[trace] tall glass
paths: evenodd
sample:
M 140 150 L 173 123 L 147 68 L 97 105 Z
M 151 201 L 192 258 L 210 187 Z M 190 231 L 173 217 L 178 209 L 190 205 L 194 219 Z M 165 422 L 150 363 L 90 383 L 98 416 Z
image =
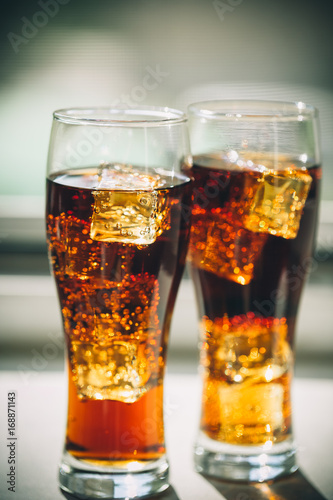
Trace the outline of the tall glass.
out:
M 47 185 L 47 237 L 50 260 L 58 291 L 67 348 L 68 372 L 68 414 L 66 440 L 59 472 L 60 488 L 81 498 L 133 498 L 161 491 L 168 486 L 168 466 L 164 438 L 163 413 L 163 380 L 170 323 L 176 296 L 185 263 L 190 228 L 188 217 L 182 217 L 182 206 L 190 206 L 191 186 L 190 178 L 180 172 L 188 161 L 189 147 L 185 116 L 176 110 L 146 107 L 134 109 L 76 109 L 55 111 L 49 151 Z
M 194 177 L 194 202 L 189 257 L 198 306 L 201 336 L 201 369 L 203 384 L 200 430 L 195 449 L 195 464 L 198 471 L 234 480 L 264 481 L 295 471 L 297 467 L 291 421 L 292 411 L 290 394 L 294 359 L 293 348 L 296 318 L 303 285 L 311 265 L 316 230 L 321 172 L 319 154 L 317 113 L 315 109 L 302 103 L 234 101 L 210 101 L 191 105 L 189 109 L 190 137 L 194 163 L 189 173 Z

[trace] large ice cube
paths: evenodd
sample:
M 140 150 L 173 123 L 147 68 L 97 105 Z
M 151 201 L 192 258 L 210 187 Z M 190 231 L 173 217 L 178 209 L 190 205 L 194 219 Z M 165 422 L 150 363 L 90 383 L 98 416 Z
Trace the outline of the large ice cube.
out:
M 285 318 L 277 319 L 256 317 L 252 312 L 247 315 L 240 315 L 230 319 L 227 317 L 217 318 L 213 321 L 204 316 L 201 327 L 203 336 L 206 341 L 206 349 L 202 350 L 202 355 L 205 360 L 205 364 L 211 372 L 220 372 L 227 383 L 242 383 L 248 379 L 252 382 L 269 382 L 280 377 L 290 369 L 292 362 L 292 353 L 287 338 L 288 329 Z
M 128 190 L 126 191 L 136 190 L 151 191 L 161 186 L 163 182 L 160 175 L 156 174 L 147 173 L 143 170 L 137 169 L 130 165 L 118 164 L 113 164 L 102 162 L 99 168 L 98 175 L 98 183 L 96 186 L 96 190 Z
M 254 426 L 260 424 L 269 426 L 271 431 L 281 428 L 283 423 L 283 411 L 284 389 L 282 385 L 278 383 L 259 383 L 245 388 L 242 384 L 230 386 L 226 384 L 220 384 L 219 393 L 221 413 L 221 421 L 227 426 Z
M 159 340 L 161 331 L 157 311 L 159 300 L 159 292 L 158 283 L 155 276 L 146 274 L 126 275 L 121 282 L 104 281 L 104 288 L 98 288 L 89 282 L 73 283 L 68 292 L 67 305 L 62 311 L 65 322 L 65 330 L 69 338 L 70 358 L 73 378 L 80 398 L 117 400 L 129 403 L 138 400 L 151 386 L 151 382 L 158 377 L 160 362 Z
M 201 352 L 202 365 L 204 369 L 204 389 L 205 393 L 204 406 L 204 417 L 216 430 L 215 439 L 235 444 L 257 444 L 272 443 L 286 432 L 290 415 L 290 376 L 292 365 L 292 352 L 287 339 L 288 328 L 285 318 L 262 318 L 249 313 L 241 316 L 217 318 L 213 321 L 205 317 L 202 322 L 203 342 Z
M 91 239 L 99 241 L 141 244 L 150 244 L 154 242 L 157 236 L 160 225 L 159 209 L 157 188 L 163 186 L 163 181 L 159 175 L 147 174 L 130 166 L 118 165 L 106 165 L 102 164 L 99 175 L 99 182 L 96 189 L 93 193 L 95 199 L 90 234 Z
M 261 179 L 258 179 L 257 189 L 252 202 L 248 208 L 244 218 L 244 226 L 251 231 L 269 233 L 276 236 L 280 236 L 289 239 L 296 238 L 298 231 L 303 207 L 306 201 L 312 180 L 311 177 L 306 170 L 298 170 L 289 168 L 284 170 L 267 170 L 263 172 Z
M 266 235 L 255 233 L 243 228 L 240 218 L 237 214 L 231 212 L 227 209 L 222 209 L 203 224 L 194 224 L 192 230 L 190 248 L 190 258 L 197 266 L 216 275 L 236 282 L 240 284 L 245 285 L 249 283 L 253 276 L 255 262 L 260 256 L 261 250 L 266 240 Z
M 148 348 L 146 337 L 132 338 L 124 336 L 120 339 L 116 338 L 107 342 L 73 342 L 72 348 L 74 364 L 74 379 L 80 398 L 117 400 L 128 403 L 136 402 L 150 387 L 148 383 L 151 375 L 151 369 L 148 360 L 152 350 Z
M 224 219 L 220 222 L 212 223 L 208 229 L 207 240 L 203 256 L 202 263 L 206 270 L 213 272 L 219 276 L 223 277 L 244 285 L 248 284 L 251 280 L 253 276 L 254 266 L 255 262 L 259 256 L 265 240 L 261 235 L 259 236 L 244 229 L 236 217 L 231 217 L 226 214 Z

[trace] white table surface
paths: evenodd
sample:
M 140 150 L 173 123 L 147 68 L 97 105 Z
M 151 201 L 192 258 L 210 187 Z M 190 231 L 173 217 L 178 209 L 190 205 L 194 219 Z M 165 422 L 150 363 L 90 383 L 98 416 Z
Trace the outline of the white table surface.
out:
M 259 499 L 282 500 L 287 499 L 308 500 L 324 498 L 333 500 L 333 380 L 307 379 L 295 379 L 293 392 L 294 422 L 295 435 L 298 445 L 298 461 L 302 474 L 298 474 L 288 480 L 277 482 L 272 485 L 268 484 L 247 486 L 211 481 L 194 472 L 192 465 L 192 450 L 198 424 L 200 392 L 200 382 L 198 376 L 169 374 L 166 378 L 165 410 L 166 441 L 171 470 L 171 490 L 157 498 L 168 500 L 255 500 Z M 62 449 L 64 439 L 66 404 L 66 380 L 64 374 L 56 372 L 21 371 L 23 372 L 0 372 L 0 500 L 59 500 L 64 499 L 57 486 L 57 465 Z M 15 390 L 17 394 L 17 455 L 18 463 L 17 472 L 16 493 L 8 492 L 5 478 L 8 472 L 6 440 L 7 426 L 7 392 Z M 311 482 L 318 492 L 311 488 L 307 481 Z

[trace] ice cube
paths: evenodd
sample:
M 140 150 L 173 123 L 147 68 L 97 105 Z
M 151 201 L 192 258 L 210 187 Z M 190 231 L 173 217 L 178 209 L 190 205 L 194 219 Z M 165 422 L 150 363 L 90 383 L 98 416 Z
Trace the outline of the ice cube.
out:
M 111 164 L 102 162 L 98 172 L 98 183 L 95 190 L 129 190 L 127 191 L 136 190 L 149 190 L 151 191 L 163 185 L 163 181 L 160 175 L 156 174 L 148 174 L 143 170 L 137 169 L 130 165 L 118 164 Z
M 65 329 L 69 339 L 70 360 L 74 381 L 80 398 L 101 399 L 111 399 L 126 402 L 134 402 L 150 389 L 152 381 L 159 376 L 160 358 L 158 339 L 161 333 L 157 311 L 159 300 L 159 292 L 158 283 L 155 276 L 146 274 L 126 275 L 121 282 L 104 281 L 104 288 L 98 288 L 89 282 L 74 283 L 68 292 L 67 307 L 62 310 L 65 321 Z
M 240 316 L 217 318 L 213 321 L 205 317 L 202 322 L 203 344 L 201 351 L 202 364 L 204 368 L 205 400 L 207 419 L 217 425 L 217 439 L 236 444 L 253 444 L 264 443 L 285 432 L 285 420 L 290 414 L 290 372 L 292 365 L 292 352 L 287 339 L 288 328 L 285 318 L 262 318 L 250 313 Z
M 157 207 L 157 192 L 137 191 L 103 191 L 93 191 L 95 200 L 90 233 L 90 237 L 94 240 L 108 242 L 135 243 L 136 244 L 150 244 L 154 242 L 156 238 L 158 228 L 156 223 Z
M 207 236 L 207 243 L 205 249 L 203 262 L 206 268 L 209 268 L 218 275 L 244 285 L 248 284 L 252 280 L 255 262 L 260 255 L 261 250 L 265 242 L 265 238 L 259 237 L 243 228 L 237 219 L 232 217 L 226 217 L 223 223 L 213 224 L 209 228 Z
M 236 316 L 230 319 L 226 317 L 216 318 L 213 322 L 204 316 L 201 327 L 202 333 L 207 342 L 207 349 L 202 351 L 205 359 L 205 364 L 210 371 L 221 373 L 228 384 L 239 383 L 249 380 L 259 382 L 269 382 L 277 379 L 288 372 L 292 364 L 292 352 L 287 339 L 288 328 L 285 318 L 278 319 L 256 317 L 252 312 L 247 315 Z
M 124 336 L 121 340 L 116 338 L 107 342 L 95 343 L 73 341 L 72 349 L 74 362 L 74 378 L 78 393 L 81 398 L 117 400 L 127 403 L 132 403 L 139 399 L 151 386 L 148 382 L 151 375 L 151 370 L 148 362 L 149 354 L 146 343 L 147 338 L 132 338 Z
M 133 243 L 139 245 L 151 244 L 155 241 L 161 226 L 160 206 L 158 202 L 158 193 L 157 189 L 163 185 L 163 181 L 159 175 L 147 174 L 130 166 L 116 165 L 103 165 L 99 174 L 99 182 L 96 189 L 93 193 L 95 199 L 90 232 L 90 237 L 94 240 L 108 242 Z
M 194 210 L 189 255 L 195 265 L 220 277 L 233 281 L 242 285 L 246 285 L 250 283 L 255 273 L 255 264 L 260 258 L 262 249 L 267 239 L 267 234 L 253 232 L 244 227 L 244 216 L 252 202 L 255 193 L 257 189 L 258 181 L 261 177 L 264 167 L 253 164 L 244 169 L 243 161 L 241 166 L 232 169 L 233 173 L 229 183 L 230 184 L 227 198 L 221 207 L 212 205 L 211 211 L 199 208 Z
M 236 282 L 243 285 L 249 284 L 253 276 L 255 262 L 260 256 L 261 250 L 266 240 L 266 236 L 261 234 L 257 234 L 243 228 L 242 224 L 238 215 L 231 212 L 227 209 L 223 209 L 217 214 L 207 223 L 193 228 L 190 246 L 191 250 L 190 254 L 192 259 L 199 267 L 216 275 Z
M 221 413 L 221 421 L 223 425 L 232 426 L 242 425 L 247 426 L 255 426 L 259 424 L 265 425 L 269 425 L 271 431 L 281 428 L 283 423 L 283 412 L 284 390 L 282 384 L 276 383 L 263 383 L 250 386 L 221 384 L 218 392 L 219 394 Z
M 284 170 L 268 170 L 262 173 L 262 178 L 258 180 L 257 190 L 244 218 L 244 225 L 249 231 L 268 233 L 288 239 L 296 238 L 298 231 L 303 207 L 306 201 L 312 180 L 311 177 L 306 170 L 298 170 L 289 168 Z

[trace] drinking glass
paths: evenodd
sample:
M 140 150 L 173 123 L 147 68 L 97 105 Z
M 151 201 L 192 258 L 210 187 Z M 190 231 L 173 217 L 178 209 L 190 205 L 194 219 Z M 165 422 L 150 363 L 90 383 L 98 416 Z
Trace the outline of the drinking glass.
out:
M 200 429 L 195 448 L 195 467 L 200 472 L 232 480 L 263 481 L 293 472 L 297 469 L 291 419 L 292 410 L 290 393 L 294 360 L 293 346 L 297 313 L 304 282 L 312 263 L 317 220 L 321 171 L 319 154 L 317 113 L 314 108 L 301 102 L 294 103 L 257 101 L 211 101 L 194 104 L 189 107 L 190 142 L 193 155 L 193 165 L 189 172 L 194 178 L 194 202 L 189 257 L 199 313 L 200 331 L 200 366 L 203 384 Z
M 66 439 L 59 471 L 59 482 L 62 489 L 81 498 L 134 498 L 165 490 L 168 485 L 168 466 L 164 438 L 163 413 L 163 380 L 170 323 L 176 296 L 185 263 L 190 227 L 189 218 L 182 215 L 182 207 L 191 205 L 191 183 L 189 177 L 180 172 L 190 157 L 185 114 L 168 108 L 140 107 L 136 109 L 71 109 L 54 112 L 47 169 L 47 236 L 49 257 L 58 292 L 67 349 L 68 379 L 68 413 Z

